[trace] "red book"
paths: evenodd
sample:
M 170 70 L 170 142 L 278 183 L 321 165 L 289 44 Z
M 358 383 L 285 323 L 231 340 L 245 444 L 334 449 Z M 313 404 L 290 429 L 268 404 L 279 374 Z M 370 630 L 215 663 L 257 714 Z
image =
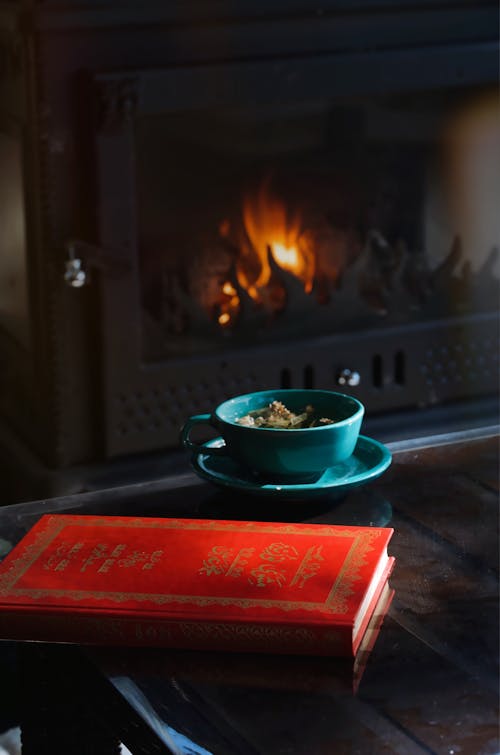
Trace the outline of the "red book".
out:
M 394 530 L 389 528 L 160 518 L 48 515 L 42 517 L 0 566 L 0 638 L 108 645 L 137 645 L 200 649 L 351 656 L 355 655 L 394 564 L 386 549 Z

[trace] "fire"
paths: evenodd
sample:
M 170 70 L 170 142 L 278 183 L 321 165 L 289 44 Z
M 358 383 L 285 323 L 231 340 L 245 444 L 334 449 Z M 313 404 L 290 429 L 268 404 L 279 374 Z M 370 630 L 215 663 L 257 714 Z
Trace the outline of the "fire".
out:
M 312 289 L 315 265 L 314 255 L 301 243 L 302 223 L 301 211 L 290 213 L 284 202 L 271 191 L 269 178 L 262 182 L 257 192 L 245 196 L 243 202 L 243 216 L 244 226 L 253 254 L 257 256 L 258 270 L 255 280 L 249 281 L 244 259 L 238 273 L 239 282 L 253 298 L 258 298 L 258 289 L 267 285 L 271 277 L 271 268 L 269 264 L 269 251 L 277 265 L 291 273 L 303 281 L 307 293 Z
M 306 294 L 312 291 L 315 271 L 315 254 L 304 230 L 301 210 L 292 211 L 271 189 L 270 178 L 266 178 L 255 191 L 244 196 L 242 204 L 242 215 L 243 223 L 239 239 L 233 235 L 230 222 L 224 219 L 219 226 L 220 237 L 230 240 L 239 251 L 235 273 L 236 281 L 225 280 L 222 284 L 217 304 L 217 322 L 223 329 L 233 325 L 240 309 L 240 297 L 235 287 L 237 285 L 259 304 L 265 303 L 273 310 L 279 310 L 283 305 L 286 295 L 286 287 L 276 277 L 272 278 L 273 271 L 270 259 L 280 268 L 302 281 Z

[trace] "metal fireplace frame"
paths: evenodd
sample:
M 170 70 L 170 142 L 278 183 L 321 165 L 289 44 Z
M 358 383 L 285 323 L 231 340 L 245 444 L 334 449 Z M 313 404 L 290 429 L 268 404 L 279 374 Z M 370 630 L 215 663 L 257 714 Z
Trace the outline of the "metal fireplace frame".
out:
M 5 63 L 0 77 L 1 127 L 16 133 L 22 145 L 29 277 L 31 346 L 27 348 L 0 329 L 0 353 L 4 364 L 0 413 L 7 428 L 48 467 L 57 468 L 177 446 L 179 426 L 187 415 L 208 409 L 229 395 L 283 383 L 338 388 L 338 374 L 346 368 L 361 374 L 361 383 L 348 387 L 374 413 L 496 393 L 496 315 L 482 314 L 377 329 L 364 331 L 303 340 L 298 346 L 286 343 L 148 364 L 141 359 L 140 308 L 134 170 L 134 120 L 147 114 L 248 101 L 282 101 L 308 96 L 344 97 L 484 84 L 498 81 L 497 3 L 464 1 L 411 3 L 326 0 L 319 10 L 299 1 L 174 2 L 162 9 L 155 3 L 114 5 L 96 0 L 84 6 L 68 2 L 8 6 L 0 19 L 0 49 Z M 90 285 L 77 289 L 66 284 L 77 273 L 90 277 Z M 404 359 L 404 380 L 394 361 Z
M 429 323 L 344 335 L 303 339 L 281 345 L 251 347 L 148 364 L 141 357 L 141 312 L 136 219 L 134 128 L 135 118 L 171 112 L 230 106 L 247 101 L 260 104 L 328 97 L 336 98 L 438 88 L 456 81 L 480 82 L 489 76 L 489 51 L 482 46 L 469 45 L 451 55 L 449 50 L 429 48 L 422 66 L 422 50 L 323 55 L 309 60 L 269 60 L 180 67 L 170 70 L 139 70 L 124 74 L 100 73 L 92 81 L 98 118 L 96 158 L 99 190 L 99 240 L 103 249 L 118 250 L 127 267 L 120 275 L 110 262 L 103 277 L 102 319 L 106 364 L 104 390 L 106 454 L 112 456 L 177 444 L 179 428 L 184 418 L 195 412 L 207 411 L 230 395 L 285 383 L 297 386 L 308 384 L 323 388 L 338 388 L 341 369 L 350 369 L 361 376 L 360 386 L 346 386 L 374 412 L 410 406 L 423 406 L 463 396 L 494 391 L 496 368 L 491 328 L 495 318 L 482 316 Z M 459 358 L 470 342 L 476 344 L 483 357 L 480 365 L 473 355 Z M 404 374 L 397 374 L 396 361 L 404 362 Z M 382 373 L 377 377 L 373 373 L 378 359 Z

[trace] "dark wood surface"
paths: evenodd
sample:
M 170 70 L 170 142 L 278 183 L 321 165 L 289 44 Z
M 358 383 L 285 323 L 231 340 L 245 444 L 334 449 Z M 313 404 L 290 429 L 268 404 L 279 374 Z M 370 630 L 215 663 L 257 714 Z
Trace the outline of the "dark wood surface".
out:
M 65 699 L 66 722 L 74 722 L 73 752 L 115 752 L 117 737 L 134 753 L 190 753 L 286 755 L 330 755 L 334 753 L 419 753 L 492 755 L 499 752 L 498 583 L 498 437 L 476 434 L 444 437 L 437 443 L 392 444 L 393 464 L 380 479 L 340 499 L 275 505 L 272 501 L 219 492 L 181 466 L 178 474 L 146 484 L 0 509 L 0 534 L 6 551 L 43 512 L 55 511 L 86 512 L 357 524 L 395 527 L 390 553 L 398 560 L 391 581 L 395 596 L 372 651 L 364 661 L 362 672 L 346 660 L 142 649 L 86 648 L 25 644 L 20 647 L 21 669 L 31 686 L 23 709 L 26 753 L 36 752 L 36 695 L 48 731 L 62 716 L 50 713 Z M 88 749 L 82 733 L 82 729 L 92 731 L 95 744 Z

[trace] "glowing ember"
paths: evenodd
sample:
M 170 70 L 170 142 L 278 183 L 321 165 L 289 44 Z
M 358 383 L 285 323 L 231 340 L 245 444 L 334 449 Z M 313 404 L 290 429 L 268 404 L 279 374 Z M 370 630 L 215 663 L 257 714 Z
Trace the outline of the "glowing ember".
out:
M 225 281 L 222 286 L 221 291 L 221 299 L 219 307 L 219 314 L 217 320 L 221 327 L 226 327 L 230 325 L 238 312 L 239 311 L 240 299 L 235 288 L 230 281 Z
M 236 296 L 237 292 L 233 285 L 228 281 L 226 281 L 223 285 L 222 289 L 222 293 L 228 296 L 232 297 Z

